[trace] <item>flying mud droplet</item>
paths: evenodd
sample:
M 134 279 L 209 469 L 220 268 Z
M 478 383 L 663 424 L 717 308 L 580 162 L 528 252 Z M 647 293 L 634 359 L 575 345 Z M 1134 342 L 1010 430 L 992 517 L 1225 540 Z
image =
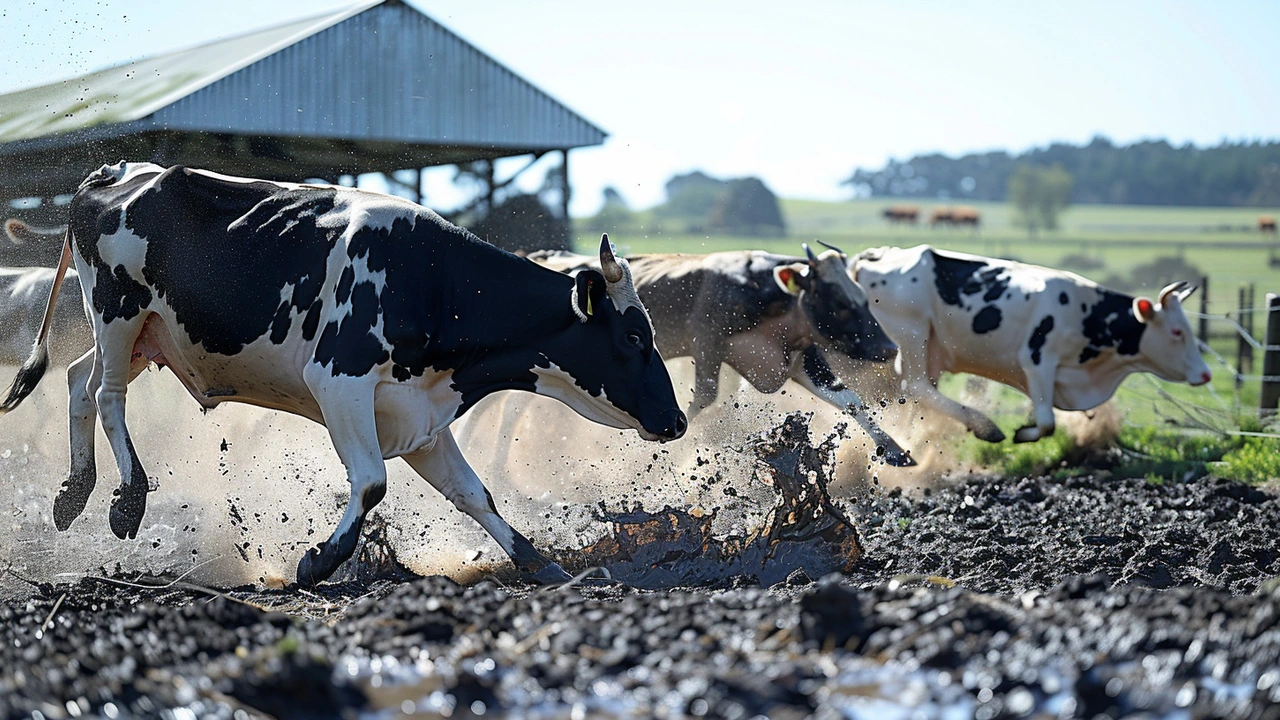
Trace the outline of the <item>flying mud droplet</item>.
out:
M 833 435 L 816 447 L 809 441 L 808 414 L 793 413 L 779 426 L 747 443 L 765 472 L 755 474 L 775 491 L 775 503 L 761 523 L 745 533 L 716 538 L 711 531 L 717 513 L 700 509 L 682 510 L 668 506 L 654 513 L 640 509 L 597 516 L 611 525 L 611 533 L 582 550 L 552 550 L 552 554 L 573 569 L 600 566 L 608 568 L 613 578 L 633 586 L 650 589 L 723 583 L 731 578 L 744 578 L 766 587 L 782 581 L 799 568 L 812 578 L 835 572 L 848 572 L 863 553 L 857 531 L 842 511 L 832 501 L 827 489 L 832 454 L 837 442 Z

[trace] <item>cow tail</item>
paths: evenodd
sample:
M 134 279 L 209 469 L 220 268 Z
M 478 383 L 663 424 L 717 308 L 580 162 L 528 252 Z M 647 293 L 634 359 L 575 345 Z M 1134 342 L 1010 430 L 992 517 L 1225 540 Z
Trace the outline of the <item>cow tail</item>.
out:
M 62 255 L 50 293 L 41 327 L 31 354 L 16 375 L 0 405 L 0 415 L 3 415 L 17 407 L 35 388 L 47 370 L 48 362 L 48 337 L 61 285 L 71 260 L 70 229 L 64 235 L 64 245 Z

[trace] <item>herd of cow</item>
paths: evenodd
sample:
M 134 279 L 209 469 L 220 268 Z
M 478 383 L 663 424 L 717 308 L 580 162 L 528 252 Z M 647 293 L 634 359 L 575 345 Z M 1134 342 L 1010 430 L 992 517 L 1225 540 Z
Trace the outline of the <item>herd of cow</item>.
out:
M 928 218 L 929 225 L 934 228 L 940 226 L 969 227 L 976 230 L 981 225 L 981 216 L 978 210 L 970 206 L 943 206 L 932 209 Z M 882 216 L 892 224 L 904 223 L 910 225 L 916 224 L 921 214 L 920 208 L 915 205 L 892 205 L 882 210 Z
M 1013 440 L 1033 441 L 1054 433 L 1054 408 L 1086 410 L 1107 400 L 1126 376 L 1137 371 L 1199 386 L 1211 378 L 1181 304 L 1194 288 L 1171 284 L 1153 300 L 1110 291 L 1074 274 L 1008 261 L 943 252 L 928 247 L 872 249 L 850 256 L 833 247 L 797 258 L 756 251 L 619 258 L 605 236 L 595 256 L 545 252 L 523 258 L 503 252 L 408 200 L 351 188 L 236 178 L 200 170 L 123 162 L 87 176 L 70 203 L 67 227 L 44 231 L 10 220 L 6 234 L 25 247 L 63 248 L 56 268 L 0 268 L 0 364 L 23 363 L 0 406 L 0 415 L 13 410 L 33 391 L 49 364 L 66 365 L 70 399 L 70 471 L 54 502 L 54 524 L 64 531 L 81 514 L 96 483 L 94 428 L 101 421 L 121 478 L 110 507 L 109 526 L 120 539 L 136 537 L 146 506 L 148 478 L 125 423 L 126 386 L 150 364 L 167 367 L 204 409 L 232 400 L 301 415 L 326 426 L 352 486 L 347 509 L 331 536 L 301 557 L 296 578 L 303 586 L 321 582 L 352 554 L 365 516 L 385 495 L 386 459 L 398 457 L 486 530 L 521 570 L 543 583 L 569 577 L 500 516 L 492 497 L 462 455 L 448 425 L 489 393 L 515 388 L 556 398 L 590 421 L 636 432 L 645 440 L 675 441 L 716 397 L 720 366 L 727 363 L 762 393 L 774 393 L 789 379 L 853 417 L 873 439 L 884 462 L 904 467 L 915 461 L 881 428 L 855 390 L 859 364 L 894 362 L 904 395 L 927 410 L 956 419 L 981 439 L 999 443 L 1005 437 L 988 417 L 937 392 L 941 372 L 973 373 L 1019 389 L 1032 399 L 1032 417 Z M 678 405 L 663 358 L 693 357 L 696 383 L 687 414 Z

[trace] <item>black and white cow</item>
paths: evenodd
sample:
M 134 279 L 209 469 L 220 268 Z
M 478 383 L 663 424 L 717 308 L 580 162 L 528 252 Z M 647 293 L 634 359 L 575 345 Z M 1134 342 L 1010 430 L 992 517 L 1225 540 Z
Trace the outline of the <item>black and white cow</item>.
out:
M 762 394 L 776 393 L 789 378 L 855 419 L 876 443 L 882 459 L 894 466 L 914 466 L 912 456 L 877 425 L 859 395 L 843 383 L 829 365 L 826 354 L 838 354 L 854 360 L 880 362 L 891 360 L 896 350 L 868 308 L 867 295 L 847 274 L 847 257 L 834 247 L 817 256 L 805 245 L 806 258 L 755 251 L 731 251 L 704 255 L 684 254 L 637 255 L 629 258 L 638 292 L 650 312 L 664 357 L 692 357 L 694 362 L 694 395 L 687 412 L 690 420 L 716 400 L 721 363 L 729 365 Z M 595 265 L 591 257 L 562 252 L 539 252 L 529 257 L 559 271 L 570 272 Z
M 0 267 L 0 365 L 21 365 L 28 357 L 39 334 L 44 315 L 44 304 L 51 293 L 57 270 L 52 268 L 32 267 L 12 268 Z M 64 367 L 93 347 L 93 336 L 85 317 L 78 276 L 74 270 L 68 270 L 62 282 L 62 289 L 51 320 L 49 353 L 51 363 Z
M 1015 442 L 1032 442 L 1055 432 L 1053 408 L 1088 411 L 1110 398 L 1123 379 L 1133 372 L 1149 372 L 1170 381 L 1202 385 L 1212 378 L 1180 303 L 1195 289 L 1179 282 L 1164 288 L 1155 301 L 1109 290 L 1075 274 L 1022 263 L 936 250 L 923 245 L 910 248 L 870 249 L 852 258 L 850 271 L 871 298 L 873 312 L 899 347 L 899 368 L 908 391 L 931 408 L 960 422 L 982 440 L 1001 442 L 1005 436 L 987 416 L 942 395 L 935 386 L 942 372 L 970 373 L 1006 384 L 1027 394 L 1033 402 L 1032 420 L 1015 434 Z
M 625 261 L 616 260 L 606 236 L 599 251 L 602 270 L 569 278 L 488 245 L 427 209 L 398 198 L 341 187 L 270 182 L 147 163 L 122 163 L 102 168 L 83 181 L 70 206 L 70 227 L 61 268 L 73 252 L 96 336 L 94 350 L 71 365 L 71 471 L 55 503 L 55 523 L 64 530 L 83 509 L 96 478 L 92 443 L 95 412 L 108 438 L 123 480 L 111 505 L 110 525 L 117 537 L 135 537 L 144 513 L 148 481 L 125 424 L 125 387 L 149 362 L 168 367 L 204 408 L 232 400 L 290 412 L 326 425 L 353 489 L 345 514 L 331 536 L 300 559 L 297 581 L 306 585 L 324 580 L 353 552 L 365 514 L 385 495 L 385 459 L 399 457 L 490 533 L 518 567 L 544 582 L 568 577 L 499 516 L 491 496 L 462 456 L 447 426 L 487 394 L 513 388 L 557 398 L 590 420 L 659 440 L 679 438 L 687 427 Z M 41 375 L 47 332 L 0 407 L 11 411 L 31 390 Z

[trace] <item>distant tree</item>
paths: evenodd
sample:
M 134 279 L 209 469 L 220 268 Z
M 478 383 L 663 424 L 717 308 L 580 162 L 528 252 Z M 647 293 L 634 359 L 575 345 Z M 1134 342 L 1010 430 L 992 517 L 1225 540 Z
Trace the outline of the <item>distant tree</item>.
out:
M 528 252 L 541 249 L 571 250 L 569 225 L 536 195 L 519 193 L 508 196 L 471 226 L 470 230 L 483 239 L 510 252 Z
M 594 232 L 617 232 L 621 229 L 628 229 L 634 227 L 636 222 L 635 215 L 630 209 L 621 194 L 612 186 L 604 187 L 602 208 L 596 215 L 588 220 L 589 228 Z
M 777 198 L 759 178 L 748 177 L 729 181 L 726 192 L 718 199 L 708 215 L 708 229 L 714 232 L 723 232 L 742 235 L 779 237 L 785 235 L 786 230 Z
M 1071 175 L 1059 165 L 1043 167 L 1024 164 L 1018 166 L 1008 180 L 1007 195 L 1016 210 L 1015 223 L 1025 227 L 1031 235 L 1040 229 L 1055 230 L 1058 226 L 1058 216 L 1069 203 L 1073 181 Z
M 687 174 L 674 176 L 665 185 L 667 202 L 655 210 L 660 217 L 685 221 L 688 231 L 696 232 L 705 229 L 707 219 L 709 214 L 726 191 L 726 182 L 707 175 L 698 170 Z
M 919 155 L 905 160 L 892 159 L 882 169 L 858 169 L 841 184 L 852 187 L 855 197 L 938 198 L 952 200 L 1006 201 L 1009 182 L 1020 165 L 1051 167 L 1057 163 L 1074 179 L 1070 200 L 1074 203 L 1115 203 L 1206 206 L 1210 205 L 1274 207 L 1280 194 L 1280 141 L 1224 142 L 1218 146 L 1201 148 L 1188 144 L 1176 147 L 1164 140 L 1146 140 L 1123 146 L 1098 135 L 1086 145 L 1055 143 L 1015 155 L 1001 151 L 972 154 L 953 158 L 938 154 Z
M 685 232 L 709 232 L 764 236 L 780 236 L 785 234 L 785 226 L 777 198 L 760 179 L 752 177 L 724 180 L 712 177 L 700 171 L 675 176 L 666 183 L 667 202 L 655 208 L 654 213 L 657 218 L 682 222 Z
M 1133 267 L 1127 275 L 1111 274 L 1099 283 L 1106 287 L 1124 292 L 1137 292 L 1141 291 L 1154 292 L 1176 281 L 1186 281 L 1197 285 L 1206 275 L 1202 269 L 1186 262 L 1184 258 L 1173 256 L 1161 256 L 1155 258 L 1150 262 Z

